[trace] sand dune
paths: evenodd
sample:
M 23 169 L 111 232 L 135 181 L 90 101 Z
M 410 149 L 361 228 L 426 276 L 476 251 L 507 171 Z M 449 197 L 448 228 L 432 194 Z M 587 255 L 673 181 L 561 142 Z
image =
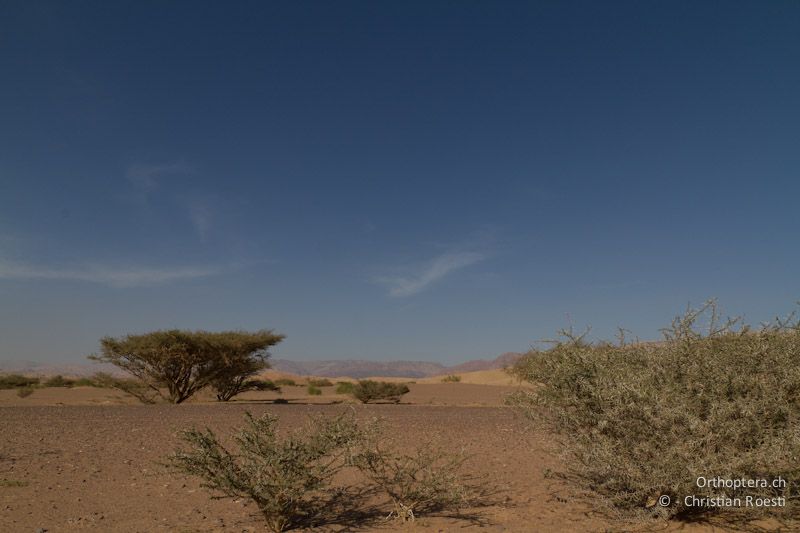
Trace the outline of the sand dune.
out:
M 484 370 L 452 374 L 461 378 L 460 382 L 453 384 L 456 385 L 459 383 L 468 384 L 503 386 L 521 386 L 519 380 L 511 375 L 503 369 L 493 369 L 491 370 Z M 418 380 L 418 383 L 441 383 L 444 376 L 437 376 Z

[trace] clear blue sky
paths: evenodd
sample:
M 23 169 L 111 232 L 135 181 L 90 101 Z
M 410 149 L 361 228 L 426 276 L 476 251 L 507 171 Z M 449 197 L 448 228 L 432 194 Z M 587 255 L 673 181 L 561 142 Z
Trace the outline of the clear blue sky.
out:
M 96 349 L 98 337 L 161 328 L 273 328 L 288 335 L 276 356 L 305 359 L 353 358 L 458 361 L 523 349 L 570 323 L 593 326 L 595 337 L 611 337 L 619 324 L 648 339 L 689 303 L 717 296 L 725 310 L 757 322 L 791 310 L 800 293 L 800 2 L 705 2 L 36 2 L 20 1 L 0 6 L 0 359 L 77 362 Z

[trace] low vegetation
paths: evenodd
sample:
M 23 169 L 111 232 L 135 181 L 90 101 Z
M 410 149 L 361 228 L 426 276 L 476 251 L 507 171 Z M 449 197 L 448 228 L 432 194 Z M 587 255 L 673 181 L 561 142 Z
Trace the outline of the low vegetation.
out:
M 319 388 L 313 385 L 309 384 L 307 387 L 307 393 L 310 395 L 321 395 L 323 391 Z
M 49 378 L 42 383 L 43 387 L 70 387 L 74 384 L 74 380 L 64 378 L 62 375 L 56 375 Z
M 178 451 L 170 457 L 169 464 L 180 472 L 199 477 L 203 480 L 203 486 L 222 496 L 252 500 L 262 514 L 269 529 L 274 532 L 311 525 L 325 512 L 325 508 L 333 493 L 330 485 L 335 475 L 348 464 L 348 459 L 359 442 L 365 438 L 365 432 L 357 424 L 354 417 L 343 415 L 331 419 L 315 418 L 306 429 L 279 439 L 277 431 L 277 417 L 271 415 L 255 418 L 248 414 L 245 427 L 234 437 L 239 453 L 228 452 L 211 430 L 199 431 L 194 429 L 182 433 L 183 440 L 190 446 L 188 450 Z
M 339 382 L 336 384 L 335 393 L 340 394 L 348 395 L 352 394 L 355 387 L 355 384 L 351 382 Z
M 15 488 L 21 487 L 25 487 L 29 485 L 29 482 L 21 480 L 7 479 L 0 479 L 0 487 Z
M 281 378 L 274 380 L 274 383 L 279 386 L 296 386 L 297 384 L 294 379 L 286 378 Z
M 27 376 L 19 374 L 2 374 L 0 377 L 0 389 L 40 388 L 51 387 L 69 388 L 82 386 L 101 387 L 102 385 L 97 382 L 94 377 L 66 378 L 61 375 L 57 375 L 47 378 L 42 378 L 34 376 Z
M 16 394 L 21 398 L 25 398 L 31 396 L 34 392 L 34 387 L 30 386 L 24 386 L 16 389 Z
M 453 454 L 429 445 L 418 446 L 411 454 L 404 454 L 390 449 L 386 451 L 376 444 L 354 458 L 354 462 L 365 475 L 390 498 L 393 508 L 389 516 L 403 522 L 412 521 L 419 516 L 458 508 L 469 501 L 469 495 L 475 491 L 475 487 L 470 485 L 467 477 L 461 473 L 461 467 L 465 459 L 464 454 Z
M 147 391 L 140 391 L 139 398 L 159 398 L 177 404 L 185 401 L 205 387 L 212 387 L 220 400 L 227 400 L 250 387 L 249 378 L 267 366 L 268 348 L 283 340 L 283 336 L 267 330 L 252 333 L 237 331 L 218 332 L 171 330 L 165 330 L 138 335 L 128 335 L 120 338 L 106 337 L 101 340 L 101 354 L 89 356 L 91 360 L 113 364 L 135 377 Z
M 263 391 L 269 391 L 280 392 L 281 390 L 279 386 L 271 380 L 265 379 L 255 379 L 251 381 L 252 390 Z
M 724 513 L 729 519 L 754 519 L 767 513 L 800 519 L 800 425 L 800 325 L 792 318 L 753 329 L 736 320 L 720 320 L 714 301 L 676 318 L 664 332 L 663 343 L 627 343 L 621 333 L 619 343 L 591 343 L 567 330 L 551 349 L 530 352 L 515 364 L 513 373 L 538 387 L 533 391 L 517 394 L 512 400 L 536 420 L 552 428 L 562 436 L 561 443 L 569 455 L 564 474 L 612 504 L 613 508 L 626 514 L 643 514 L 685 518 L 712 513 Z M 746 497 L 785 498 L 783 507 L 739 508 L 696 505 L 685 497 Z M 767 480 L 770 486 L 738 489 L 697 484 L 698 477 Z M 658 497 L 666 495 L 670 503 L 663 507 Z M 772 485 L 779 478 L 787 482 Z
M 326 387 L 333 386 L 333 383 L 328 379 L 325 378 L 321 379 L 309 379 L 307 384 L 316 387 Z
M 449 375 L 444 377 L 441 381 L 444 383 L 450 383 L 448 382 L 456 383 L 461 381 L 461 376 L 457 375 Z
M 360 380 L 353 388 L 351 394 L 357 399 L 365 404 L 371 401 L 386 401 L 395 403 L 399 403 L 401 397 L 410 391 L 407 385 L 403 384 L 384 382 L 379 382 L 368 380 Z
M 40 384 L 40 378 L 27 376 L 19 374 L 5 374 L 0 376 L 0 389 L 13 389 L 23 387 L 31 387 Z
M 199 477 L 203 487 L 211 490 L 216 497 L 243 498 L 254 502 L 263 516 L 268 528 L 274 532 L 343 522 L 336 514 L 339 502 L 344 501 L 346 509 L 362 518 L 358 525 L 363 526 L 365 514 L 356 512 L 366 504 L 364 498 L 378 490 L 390 497 L 392 508 L 390 516 L 402 521 L 413 520 L 416 516 L 455 510 L 468 501 L 470 494 L 478 494 L 478 486 L 460 473 L 464 456 L 446 452 L 429 445 L 417 449 L 410 455 L 405 455 L 383 445 L 381 425 L 376 419 L 360 425 L 352 412 L 333 417 L 313 417 L 305 428 L 280 436 L 277 427 L 278 417 L 268 414 L 256 419 L 248 413 L 245 426 L 232 438 L 239 450 L 229 451 L 212 431 L 192 429 L 182 433 L 182 439 L 187 447 L 168 456 L 167 466 L 178 473 Z M 368 483 L 358 482 L 357 486 L 340 484 L 354 477 L 338 475 L 345 469 L 361 475 Z

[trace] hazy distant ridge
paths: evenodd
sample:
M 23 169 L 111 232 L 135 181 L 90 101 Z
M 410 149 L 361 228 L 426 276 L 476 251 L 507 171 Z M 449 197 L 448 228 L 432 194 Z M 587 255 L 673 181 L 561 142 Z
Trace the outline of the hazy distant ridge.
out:
M 446 366 L 435 362 L 413 361 L 391 361 L 383 362 L 360 360 L 297 361 L 282 359 L 271 360 L 272 368 L 279 371 L 299 375 L 310 375 L 326 377 L 344 377 L 361 378 L 373 376 L 398 377 L 420 378 L 452 373 L 466 372 L 502 368 L 511 364 L 522 355 L 512 352 L 507 352 L 492 360 L 475 360 L 452 366 Z
M 435 362 L 413 361 L 390 361 L 386 362 L 358 360 L 301 361 L 282 359 L 270 360 L 272 368 L 279 371 L 302 376 L 310 375 L 325 377 L 345 377 L 360 378 L 381 376 L 396 377 L 421 378 L 452 373 L 467 372 L 503 368 L 513 363 L 522 354 L 511 352 L 507 352 L 492 360 L 475 360 L 448 367 Z M 0 361 L 0 371 L 47 375 L 61 374 L 67 376 L 87 376 L 99 371 L 122 375 L 125 373 L 111 365 L 105 364 L 77 363 L 73 364 L 41 363 L 29 361 Z

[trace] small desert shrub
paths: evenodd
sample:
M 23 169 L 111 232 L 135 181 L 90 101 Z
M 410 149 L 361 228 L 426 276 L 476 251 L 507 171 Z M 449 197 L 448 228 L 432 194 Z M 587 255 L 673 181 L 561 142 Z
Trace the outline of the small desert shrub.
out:
M 461 376 L 457 375 L 449 375 L 441 379 L 442 383 L 446 383 L 451 382 L 456 383 L 461 381 Z
M 385 382 L 379 382 L 368 380 L 361 380 L 353 388 L 352 395 L 364 404 L 374 400 L 383 400 L 398 403 L 401 396 L 409 392 L 409 388 L 405 384 L 401 384 Z
M 76 387 L 100 387 L 93 379 L 84 377 L 85 378 L 78 378 L 74 380 L 71 386 Z
M 61 375 L 56 375 L 46 380 L 43 384 L 44 387 L 71 387 L 75 384 L 75 380 L 65 378 Z
M 307 384 L 317 387 L 324 387 L 333 386 L 333 383 L 328 379 L 309 379 Z
M 262 391 L 273 391 L 280 392 L 280 387 L 276 385 L 273 381 L 264 379 L 251 380 L 253 390 Z
M 384 450 L 379 446 L 372 444 L 367 450 L 355 456 L 354 463 L 371 481 L 390 497 L 393 507 L 390 515 L 403 522 L 412 520 L 421 515 L 457 509 L 468 501 L 476 489 L 460 471 L 465 458 L 462 454 L 453 454 L 429 445 L 420 446 L 410 454 L 404 454 L 393 451 Z
M 565 475 L 607 499 L 617 510 L 633 514 L 640 512 L 671 517 L 721 511 L 733 519 L 750 519 L 767 512 L 800 519 L 800 422 L 800 326 L 788 320 L 753 330 L 735 321 L 720 322 L 713 301 L 674 319 L 662 343 L 592 343 L 565 331 L 565 339 L 547 350 L 530 352 L 516 363 L 512 371 L 519 377 L 538 386 L 534 391 L 517 394 L 512 400 L 536 420 L 555 429 L 567 454 Z M 786 497 L 785 508 L 724 508 L 685 505 L 684 497 L 703 497 Z M 701 476 L 709 478 L 788 480 L 785 487 L 742 489 L 699 487 L 696 480 Z M 666 508 L 656 504 L 660 495 L 670 496 L 672 504 Z M 709 322 L 705 332 L 698 330 L 701 319 Z
M 21 480 L 7 479 L 0 479 L 0 487 L 25 487 L 29 485 L 28 481 Z
M 198 477 L 202 480 L 202 486 L 212 491 L 216 497 L 243 498 L 252 500 L 263 515 L 269 529 L 276 532 L 297 527 L 312 527 L 327 524 L 343 524 L 337 512 L 355 513 L 363 517 L 361 497 L 371 497 L 377 489 L 386 493 L 392 501 L 392 515 L 403 522 L 421 515 L 456 510 L 464 503 L 480 504 L 479 499 L 488 493 L 483 479 L 479 484 L 462 472 L 463 454 L 454 454 L 429 445 L 421 446 L 409 454 L 400 453 L 382 439 L 382 426 L 378 419 L 360 425 L 351 412 L 334 417 L 312 417 L 306 427 L 280 436 L 276 430 L 278 417 L 268 414 L 256 419 L 247 412 L 245 425 L 233 438 L 237 451 L 228 451 L 210 429 L 184 431 L 181 436 L 188 449 L 179 450 L 168 457 L 167 466 L 177 472 Z M 345 470 L 350 474 L 360 471 L 370 483 L 353 485 L 333 485 L 354 477 L 338 475 Z
M 5 374 L 0 376 L 0 389 L 10 389 L 22 387 L 28 387 L 38 385 L 41 379 L 37 377 L 31 377 L 18 374 Z
M 321 395 L 322 393 L 321 389 L 317 387 L 312 385 L 308 385 L 307 389 L 307 393 L 310 395 Z
M 287 378 L 279 378 L 274 381 L 275 384 L 279 386 L 296 386 L 296 384 L 295 380 Z
M 338 394 L 352 394 L 356 384 L 349 382 L 337 382 L 335 392 Z
M 18 387 L 16 392 L 17 394 L 20 398 L 24 398 L 28 397 L 34 393 L 34 388 L 31 386 L 26 386 L 22 387 Z
M 247 413 L 245 425 L 234 438 L 239 452 L 232 452 L 223 447 L 212 430 L 199 431 L 195 429 L 184 432 L 181 436 L 190 449 L 176 452 L 169 459 L 169 464 L 180 472 L 202 478 L 204 486 L 222 497 L 251 499 L 263 515 L 270 530 L 276 533 L 291 528 L 311 525 L 320 514 L 324 513 L 332 495 L 331 482 L 333 477 L 348 464 L 348 459 L 367 433 L 358 424 L 352 414 L 327 419 L 315 417 L 303 431 L 295 432 L 280 438 L 276 432 L 277 417 L 268 414 L 256 419 Z

